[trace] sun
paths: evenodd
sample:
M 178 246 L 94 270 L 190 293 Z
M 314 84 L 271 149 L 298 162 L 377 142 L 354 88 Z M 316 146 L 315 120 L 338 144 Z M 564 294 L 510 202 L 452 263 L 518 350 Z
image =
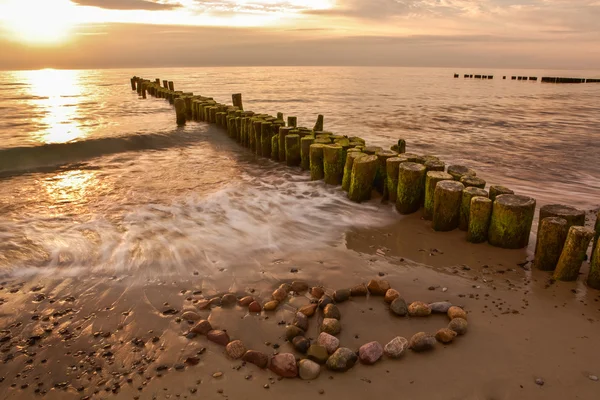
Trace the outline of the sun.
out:
M 45 45 L 58 44 L 65 41 L 69 38 L 73 24 L 73 4 L 68 0 L 0 0 L 0 8 L 1 22 L 8 34 L 11 40 L 34 45 Z

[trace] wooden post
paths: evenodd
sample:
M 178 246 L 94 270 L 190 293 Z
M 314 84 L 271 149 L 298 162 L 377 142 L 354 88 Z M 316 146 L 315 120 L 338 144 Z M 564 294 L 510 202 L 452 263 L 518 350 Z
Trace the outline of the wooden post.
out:
M 239 110 L 243 110 L 242 98 L 242 94 L 240 93 L 236 93 L 238 94 L 232 94 L 232 100 L 233 106 L 238 107 Z
M 298 134 L 290 134 L 285 137 L 285 142 L 286 164 L 289 166 L 299 166 L 301 162 L 300 137 Z
M 446 180 L 454 180 L 450 174 L 440 171 L 430 171 L 426 173 L 426 177 L 424 197 L 424 203 L 423 218 L 426 220 L 431 220 L 433 217 L 435 188 L 438 182 Z
M 271 144 L 272 122 L 263 122 L 261 126 L 261 150 L 260 154 L 264 157 L 271 157 Z
M 494 201 L 497 196 L 504 194 L 514 194 L 514 191 L 506 187 L 497 185 L 491 185 L 489 189 L 489 196 L 490 200 Z
M 351 201 L 360 202 L 370 200 L 373 188 L 372 187 L 376 172 L 378 160 L 376 155 L 367 155 L 355 159 L 353 165 L 349 190 L 348 197 Z
M 583 226 L 585 223 L 585 212 L 576 208 L 567 205 L 557 204 L 552 204 L 548 205 L 545 205 L 540 208 L 538 223 L 538 235 L 539 233 L 539 229 L 541 226 L 541 222 L 544 218 L 551 217 L 557 217 L 564 218 L 567 222 L 567 231 L 572 226 Z
M 407 159 L 403 157 L 391 157 L 386 159 L 386 190 L 388 194 L 388 201 L 395 203 L 397 199 L 397 190 L 400 164 L 407 161 Z
M 482 243 L 487 240 L 492 210 L 492 201 L 486 197 L 474 196 L 471 200 L 467 241 L 474 243 Z
M 421 205 L 424 193 L 425 177 L 426 169 L 424 165 L 410 162 L 400 163 L 397 189 L 396 208 L 399 213 L 404 214 L 409 214 L 418 211 Z
M 288 116 L 287 121 L 287 126 L 290 127 L 297 127 L 297 117 L 293 116 Z
M 455 229 L 459 226 L 460 208 L 464 186 L 462 183 L 452 180 L 444 180 L 437 183 L 434 194 L 434 204 L 432 228 L 437 231 L 450 231 Z
M 469 227 L 469 221 L 470 213 L 471 199 L 476 196 L 484 197 L 488 197 L 488 193 L 484 190 L 476 187 L 465 187 L 465 188 L 462 194 L 461 204 L 460 211 L 460 215 L 459 230 L 467 231 Z
M 529 197 L 517 195 L 506 194 L 496 197 L 494 202 L 490 227 L 488 234 L 488 240 L 491 245 L 498 247 L 512 249 L 518 249 L 527 247 L 534 215 L 536 203 L 535 199 Z
M 585 258 L 588 246 L 594 235 L 594 231 L 589 228 L 581 226 L 571 226 L 568 232 L 566 241 L 553 276 L 555 280 L 568 281 L 573 281 L 577 279 L 582 264 Z
M 459 165 L 450 165 L 452 166 L 448 166 L 447 171 L 452 176 L 454 180 L 460 181 L 463 176 L 476 176 L 476 172 L 469 168 L 465 166 Z
M 595 236 L 593 240 L 592 249 L 592 255 L 595 250 L 598 244 L 598 243 L 600 236 L 600 210 L 599 210 L 596 215 L 595 228 Z
M 174 91 L 174 85 L 173 81 L 169 81 L 168 84 L 169 90 Z
M 545 271 L 554 271 L 557 265 L 565 243 L 568 231 L 567 222 L 564 218 L 554 217 L 546 217 L 541 222 L 541 226 L 538 232 L 535 254 L 534 264 L 536 268 Z
M 177 98 L 174 102 L 176 114 L 176 119 L 177 125 L 185 125 L 186 121 L 186 117 L 185 100 L 181 98 Z
M 279 148 L 279 161 L 283 161 L 282 162 L 286 160 L 285 143 L 285 137 L 290 133 L 293 128 L 291 127 L 281 127 L 280 126 L 278 135 L 279 145 L 278 150 Z
M 323 149 L 324 159 L 324 182 L 331 185 L 341 185 L 343 176 L 344 169 L 343 150 L 341 146 L 335 144 L 331 145 L 325 145 Z
M 135 78 L 131 78 L 131 86 L 133 91 L 136 91 L 136 82 Z
M 324 123 L 324 116 L 319 114 L 316 122 L 313 129 L 314 132 L 321 131 L 323 131 Z
M 358 158 L 365 156 L 365 154 L 359 151 L 351 151 L 353 152 L 348 152 L 345 163 L 344 167 L 344 171 L 342 181 L 342 189 L 347 192 L 349 191 L 351 179 L 353 165 L 355 160 Z
M 310 148 L 314 141 L 314 136 L 306 136 L 301 138 L 301 168 L 304 170 L 310 170 Z M 278 139 L 279 141 L 279 136 Z
M 600 289 L 600 246 L 595 246 L 592 255 L 590 263 L 590 269 L 589 274 L 587 280 L 587 285 L 592 288 L 596 289 Z M 598 234 L 598 231 L 595 232 Z

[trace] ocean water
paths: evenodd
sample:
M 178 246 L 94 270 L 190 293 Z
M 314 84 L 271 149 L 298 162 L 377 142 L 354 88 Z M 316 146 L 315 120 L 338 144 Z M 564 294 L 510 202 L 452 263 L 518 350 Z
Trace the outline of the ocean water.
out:
M 600 71 L 465 70 L 398 68 L 293 67 L 202 68 L 0 72 L 0 272 L 25 275 L 34 273 L 176 275 L 194 270 L 206 275 L 236 265 L 254 265 L 292 250 L 317 250 L 341 243 L 348 228 L 398 223 L 402 218 L 389 206 L 376 200 L 363 204 L 349 203 L 341 189 L 310 181 L 305 172 L 257 157 L 230 140 L 222 131 L 202 123 L 190 122 L 184 127 L 176 127 L 173 109 L 164 99 L 141 99 L 130 88 L 131 75 L 172 80 L 177 90 L 190 91 L 230 103 L 232 93 L 243 92 L 245 109 L 257 112 L 298 116 L 300 126 L 312 127 L 318 114 L 325 114 L 325 129 L 340 134 L 364 137 L 370 144 L 388 147 L 404 137 L 409 152 L 437 155 L 447 163 L 467 164 L 490 184 L 501 184 L 537 199 L 538 204 L 563 203 L 590 210 L 600 207 L 600 84 L 547 84 L 509 80 L 511 75 L 600 78 Z M 495 75 L 493 80 L 463 79 L 462 73 Z

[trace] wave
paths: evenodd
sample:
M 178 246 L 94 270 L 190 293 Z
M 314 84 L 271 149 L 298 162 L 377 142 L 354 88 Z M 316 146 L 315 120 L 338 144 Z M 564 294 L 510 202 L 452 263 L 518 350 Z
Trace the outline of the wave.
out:
M 64 143 L 45 144 L 40 146 L 20 147 L 0 149 L 0 178 L 13 176 L 36 171 L 46 171 L 50 168 L 55 168 L 100 156 L 124 152 L 151 150 L 157 150 L 175 147 L 187 146 L 203 139 L 202 135 L 197 132 L 179 130 L 169 133 L 133 134 L 124 136 L 100 138 Z

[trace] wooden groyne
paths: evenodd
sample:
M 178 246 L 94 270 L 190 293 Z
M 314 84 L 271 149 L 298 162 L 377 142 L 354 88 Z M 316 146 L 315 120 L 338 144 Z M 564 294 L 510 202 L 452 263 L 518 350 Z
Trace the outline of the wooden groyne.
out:
M 361 202 L 370 200 L 375 192 L 381 194 L 382 201 L 394 203 L 399 214 L 423 213 L 424 219 L 432 220 L 432 228 L 437 231 L 448 231 L 459 228 L 467 232 L 466 239 L 473 243 L 487 242 L 492 246 L 511 249 L 521 249 L 528 247 L 537 201 L 527 196 L 516 194 L 509 188 L 492 184 L 486 191 L 487 182 L 473 170 L 464 165 L 447 165 L 436 156 L 406 153 L 406 141 L 402 138 L 388 149 L 368 145 L 362 137 L 335 134 L 324 129 L 324 115 L 319 115 L 313 128 L 297 126 L 297 117 L 288 117 L 286 122 L 282 112 L 275 116 L 243 109 L 242 94 L 232 94 L 232 105 L 217 102 L 211 97 L 173 90 L 173 82 L 168 81 L 168 88 L 157 79 L 153 81 L 133 76 L 130 87 L 145 99 L 146 94 L 169 101 L 175 107 L 177 124 L 182 125 L 190 121 L 210 123 L 222 129 L 230 138 L 257 155 L 310 172 L 311 180 L 324 180 L 327 184 L 342 187 L 352 201 Z M 540 270 L 553 271 L 555 280 L 573 280 L 577 278 L 589 246 L 593 242 L 588 286 L 600 289 L 600 246 L 595 246 L 599 236 L 594 230 L 584 227 L 585 212 L 566 205 L 555 204 L 542 207 L 539 214 L 537 242 L 535 248 L 536 264 Z M 600 230 L 600 222 L 596 222 L 596 230 Z
M 576 78 L 554 77 L 541 77 L 540 80 L 543 83 L 600 83 L 600 79 L 590 78 Z M 495 77 L 493 75 L 469 74 L 463 74 L 464 78 L 487 79 L 492 79 Z M 526 81 L 538 81 L 538 77 L 533 76 L 511 76 L 511 80 Z M 459 74 L 455 73 L 453 78 L 458 78 Z M 503 76 L 503 80 L 507 80 L 507 76 Z

